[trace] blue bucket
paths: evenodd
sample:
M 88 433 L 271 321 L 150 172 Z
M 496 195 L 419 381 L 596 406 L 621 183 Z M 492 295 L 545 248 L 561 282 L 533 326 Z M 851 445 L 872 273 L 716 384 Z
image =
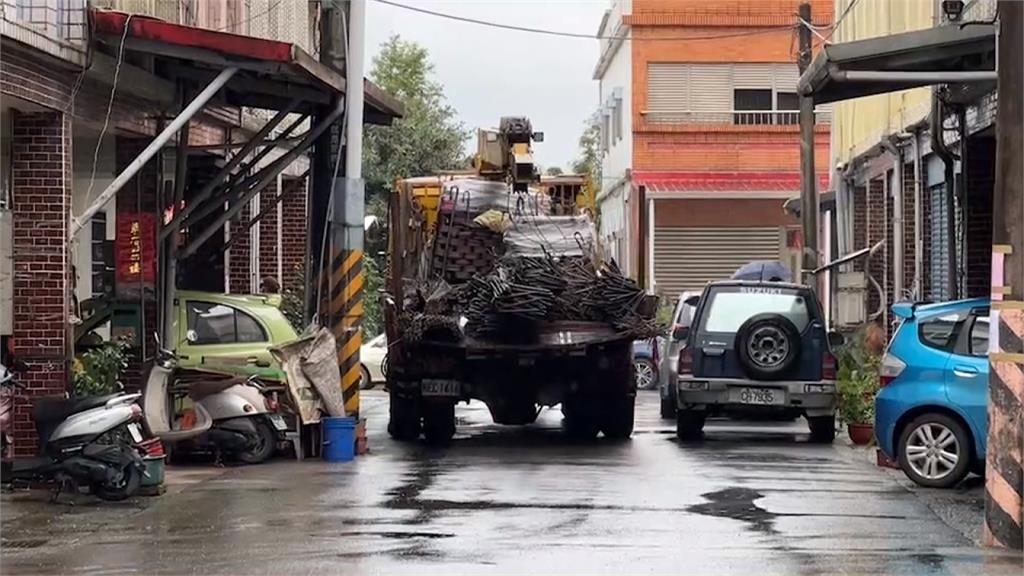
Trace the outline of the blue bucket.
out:
M 327 461 L 350 461 L 354 459 L 355 453 L 355 435 L 356 419 L 351 417 L 328 417 L 322 419 L 323 445 L 323 459 Z

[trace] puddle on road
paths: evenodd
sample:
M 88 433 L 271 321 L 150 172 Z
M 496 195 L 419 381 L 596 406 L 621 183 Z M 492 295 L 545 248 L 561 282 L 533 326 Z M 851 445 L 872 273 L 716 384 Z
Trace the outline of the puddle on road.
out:
M 688 506 L 687 511 L 707 516 L 732 519 L 743 521 L 756 531 L 766 534 L 773 535 L 778 533 L 774 527 L 774 521 L 778 515 L 771 513 L 757 505 L 755 501 L 765 496 L 763 494 L 752 489 L 735 487 L 701 495 L 709 502 Z

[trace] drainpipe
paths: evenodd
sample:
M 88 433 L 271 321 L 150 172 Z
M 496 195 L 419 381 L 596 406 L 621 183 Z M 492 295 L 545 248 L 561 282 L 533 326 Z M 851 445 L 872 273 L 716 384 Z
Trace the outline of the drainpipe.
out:
M 947 266 L 949 271 L 948 284 L 948 299 L 956 299 L 958 295 L 956 241 L 956 228 L 954 195 L 955 191 L 954 172 L 956 157 L 945 144 L 943 128 L 944 105 L 938 95 L 938 87 L 933 87 L 931 99 L 930 129 L 932 149 L 944 164 L 944 184 L 946 191 L 946 210 L 947 228 L 946 233 L 948 246 L 947 253 Z
M 904 237 L 903 172 L 903 154 L 898 144 L 899 140 L 896 136 L 891 135 L 881 141 L 882 147 L 895 157 L 894 176 L 894 184 L 891 191 L 893 199 L 893 244 L 892 251 L 894 259 L 893 266 L 893 298 L 895 303 L 903 300 L 904 274 Z
M 966 110 L 965 106 L 959 106 L 957 112 L 958 117 L 960 154 L 960 164 L 959 185 L 955 196 L 958 204 L 961 208 L 961 220 L 960 224 L 962 243 L 959 247 L 960 263 L 958 279 L 959 294 L 968 297 L 966 281 L 968 245 L 967 224 L 971 219 L 971 208 L 966 200 L 968 189 L 968 149 L 966 119 Z
M 914 204 L 915 208 L 914 217 L 915 226 L 914 233 L 914 253 L 915 257 L 914 276 L 912 288 L 916 300 L 923 300 L 923 224 L 923 163 L 921 151 L 921 126 L 916 126 L 913 131 L 913 156 L 915 165 L 914 172 L 915 176 L 914 197 Z

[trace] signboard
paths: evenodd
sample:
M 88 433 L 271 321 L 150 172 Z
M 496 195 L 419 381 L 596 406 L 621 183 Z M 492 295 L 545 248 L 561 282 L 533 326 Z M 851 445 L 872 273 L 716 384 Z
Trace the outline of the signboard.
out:
M 117 231 L 115 243 L 116 259 L 116 268 L 115 281 L 117 296 L 138 299 L 145 293 L 154 294 L 155 290 L 157 264 L 156 243 L 157 220 L 155 214 L 141 213 L 127 213 L 117 212 Z

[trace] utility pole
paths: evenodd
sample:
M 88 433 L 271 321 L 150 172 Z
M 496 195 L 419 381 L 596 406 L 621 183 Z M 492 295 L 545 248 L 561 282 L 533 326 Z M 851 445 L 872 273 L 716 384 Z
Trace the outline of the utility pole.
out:
M 998 340 L 990 343 L 990 364 L 988 407 L 988 432 L 986 466 L 985 541 L 986 545 L 1019 549 L 1024 548 L 1024 405 L 1024 267 L 1024 144 L 1024 111 L 1021 106 L 1024 95 L 1024 61 L 1021 54 L 1024 43 L 1024 4 L 1018 0 L 1000 0 L 997 49 L 998 81 L 997 141 L 993 220 L 992 297 L 991 334 Z
M 361 378 L 360 351 L 362 342 L 361 319 L 363 313 L 364 283 L 363 267 L 364 251 L 364 214 L 365 188 L 361 173 L 363 124 L 363 78 L 366 7 L 366 0 L 348 0 L 346 75 L 345 178 L 334 183 L 334 198 L 331 216 L 331 285 L 329 306 L 332 330 L 338 345 L 337 358 L 341 374 L 343 398 L 347 415 L 358 417 L 360 400 L 359 387 Z
M 317 143 L 313 164 L 313 198 L 309 216 L 309 262 L 313 267 L 308 276 L 310 293 L 307 302 L 310 319 L 318 308 L 321 312 L 319 320 L 332 331 L 337 343 L 337 355 L 346 414 L 357 418 L 359 410 L 361 319 L 363 311 L 363 250 L 364 184 L 361 175 L 363 115 L 363 70 L 365 31 L 365 0 L 324 0 L 321 6 L 320 61 L 346 74 L 345 122 L 334 126 Z
M 801 215 L 803 246 L 801 278 L 817 292 L 819 287 L 817 282 L 809 273 L 819 267 L 818 246 L 818 228 L 819 202 L 814 160 L 814 129 L 815 125 L 813 96 L 799 95 L 799 115 L 800 133 Z M 799 47 L 798 66 L 802 75 L 812 63 L 812 31 L 808 25 L 812 22 L 811 4 L 805 2 L 799 6 Z

